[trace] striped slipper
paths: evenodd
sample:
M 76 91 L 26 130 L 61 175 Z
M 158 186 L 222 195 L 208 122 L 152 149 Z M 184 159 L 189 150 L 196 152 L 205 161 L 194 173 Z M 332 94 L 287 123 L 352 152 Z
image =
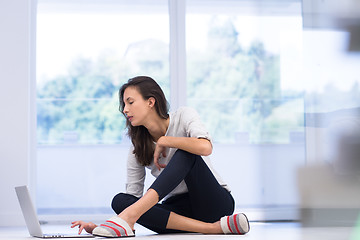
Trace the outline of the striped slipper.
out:
M 241 213 L 238 214 L 236 214 L 229 216 L 222 217 L 220 220 L 222 231 L 226 234 L 238 234 L 243 235 L 250 231 L 250 226 L 247 218 L 245 214 Z
M 94 236 L 105 237 L 113 238 L 126 237 L 134 237 L 135 235 L 135 230 L 132 230 L 126 221 L 117 216 L 114 216 L 106 221 L 104 224 L 102 224 L 94 229 L 92 233 Z

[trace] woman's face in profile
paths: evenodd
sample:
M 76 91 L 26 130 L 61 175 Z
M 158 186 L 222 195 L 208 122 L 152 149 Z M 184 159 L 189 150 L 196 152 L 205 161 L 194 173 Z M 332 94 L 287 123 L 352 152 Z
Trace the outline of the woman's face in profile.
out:
M 124 108 L 123 112 L 132 126 L 138 126 L 143 125 L 146 121 L 149 111 L 151 110 L 150 105 L 151 104 L 149 100 L 145 100 L 138 90 L 134 87 L 130 86 L 130 87 L 126 88 L 123 96 Z

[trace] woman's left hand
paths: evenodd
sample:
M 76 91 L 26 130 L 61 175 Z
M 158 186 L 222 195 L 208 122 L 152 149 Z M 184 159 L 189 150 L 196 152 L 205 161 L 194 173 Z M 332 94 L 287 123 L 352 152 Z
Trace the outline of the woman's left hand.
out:
M 72 225 L 71 228 L 73 228 L 77 226 L 79 227 L 79 229 L 78 234 L 80 235 L 83 230 L 84 230 L 89 233 L 91 234 L 93 230 L 93 229 L 97 227 L 97 225 L 91 222 L 78 221 L 74 221 L 73 223 L 72 221 Z
M 159 160 L 161 156 L 166 157 L 166 147 L 162 146 L 160 140 L 162 138 L 159 138 L 155 147 L 154 154 L 154 163 L 155 165 L 158 169 L 159 170 L 166 167 L 166 164 L 161 164 L 159 161 Z

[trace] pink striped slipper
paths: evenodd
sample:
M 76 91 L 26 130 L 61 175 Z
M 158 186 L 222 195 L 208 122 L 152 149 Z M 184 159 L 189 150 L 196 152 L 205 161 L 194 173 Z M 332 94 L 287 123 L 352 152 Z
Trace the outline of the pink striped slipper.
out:
M 105 237 L 113 238 L 126 237 L 134 237 L 135 235 L 135 230 L 132 230 L 126 221 L 117 216 L 114 216 L 106 221 L 106 222 L 95 228 L 92 233 L 94 236 Z
M 236 214 L 229 216 L 222 217 L 220 220 L 222 231 L 226 234 L 238 234 L 243 235 L 249 232 L 250 228 L 250 226 L 247 218 L 245 214 L 241 213 L 237 214 Z

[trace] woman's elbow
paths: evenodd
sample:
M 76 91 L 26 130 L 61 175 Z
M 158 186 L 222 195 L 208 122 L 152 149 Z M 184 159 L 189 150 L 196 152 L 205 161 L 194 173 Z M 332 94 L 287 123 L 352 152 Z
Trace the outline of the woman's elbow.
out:
M 206 151 L 203 152 L 205 153 L 201 155 L 203 156 L 207 156 L 211 155 L 212 151 L 212 148 L 210 148 L 211 149 L 207 149 Z
M 211 155 L 212 151 L 212 144 L 209 142 L 208 142 L 204 144 L 202 150 L 202 154 L 200 155 L 204 156 L 208 156 Z

